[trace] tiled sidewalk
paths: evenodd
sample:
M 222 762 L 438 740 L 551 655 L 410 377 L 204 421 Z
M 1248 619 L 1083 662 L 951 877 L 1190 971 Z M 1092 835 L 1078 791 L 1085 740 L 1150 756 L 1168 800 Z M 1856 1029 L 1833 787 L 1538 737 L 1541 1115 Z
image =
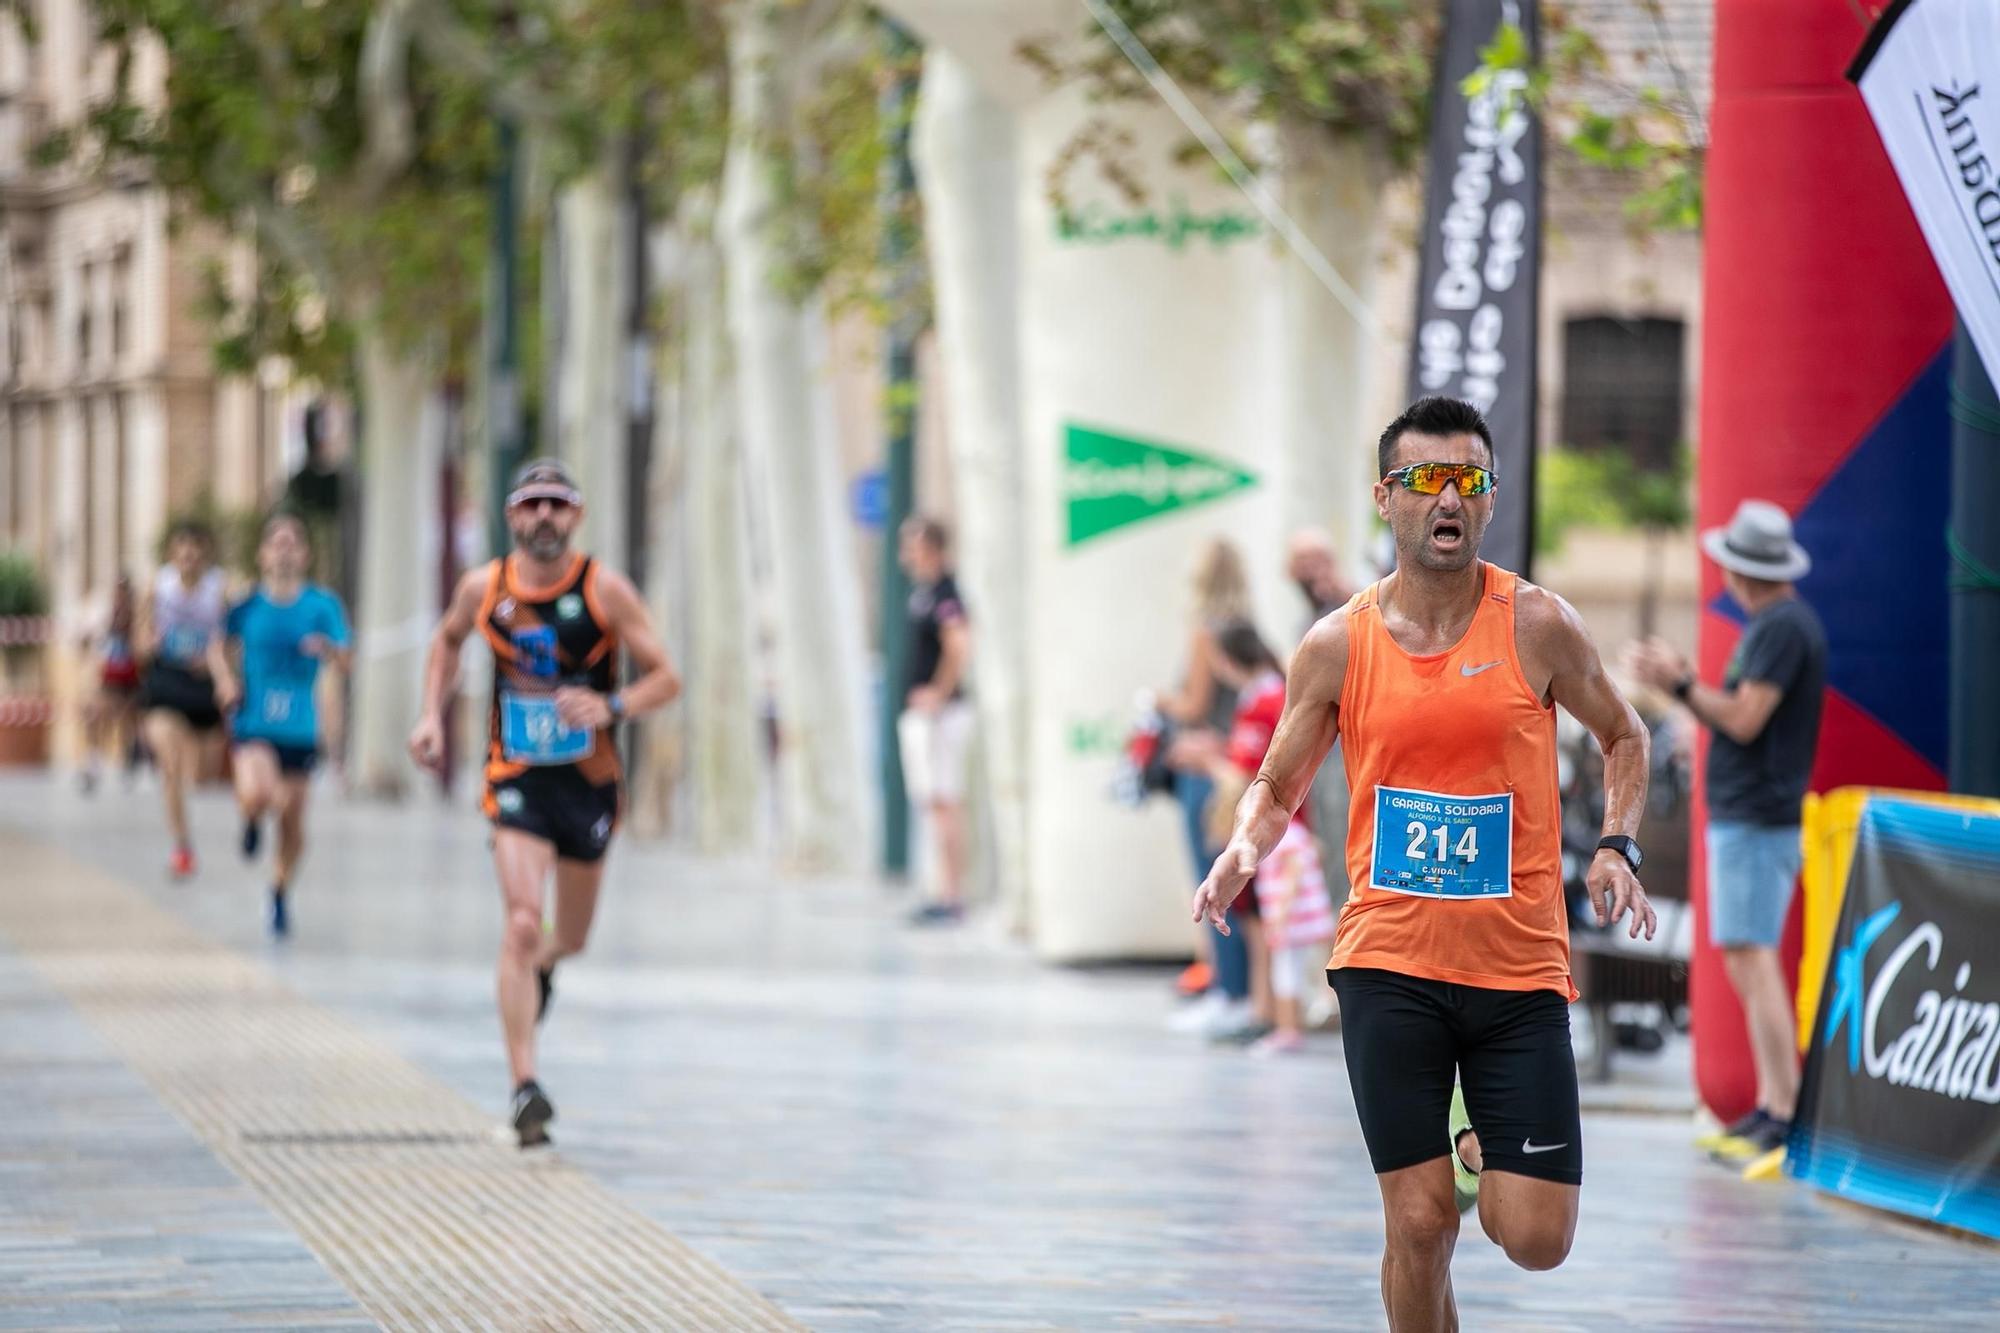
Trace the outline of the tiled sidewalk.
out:
M 425 1324 L 393 1301 L 477 1304 L 486 1327 L 616 1327 L 620 1318 L 573 1295 L 528 1314 L 529 1286 L 484 1288 L 467 1276 L 491 1247 L 547 1276 L 589 1275 L 592 1296 L 642 1273 L 625 1326 L 661 1327 L 650 1293 L 684 1281 L 824 1329 L 1378 1328 L 1379 1212 L 1335 1038 L 1297 1060 L 1262 1062 L 1165 1034 L 1159 972 L 1047 968 L 981 931 L 914 936 L 896 924 L 896 903 L 871 883 L 777 883 L 750 864 L 710 864 L 638 844 L 618 848 L 592 952 L 563 969 L 546 1032 L 543 1078 L 561 1109 L 555 1153 L 528 1161 L 490 1140 L 507 1092 L 490 996 L 498 913 L 478 822 L 460 808 L 323 805 L 286 946 L 264 940 L 258 878 L 225 854 L 234 840 L 226 803 L 210 793 L 197 804 L 205 871 L 192 885 L 163 881 L 158 811 L 144 794 L 85 802 L 45 781 L 0 777 L 0 1089 L 19 1123 L 0 1139 L 0 1324 L 189 1329 Z M 1583 1219 L 1572 1260 L 1554 1274 L 1520 1273 L 1468 1225 L 1454 1269 L 1467 1328 L 1992 1328 L 2000 1294 L 1995 1251 L 1822 1199 L 1790 1184 L 1747 1185 L 1695 1155 L 1684 1116 L 1590 1115 Z M 353 1180 L 412 1203 L 386 1216 Z M 607 1262 L 560 1259 L 580 1237 Z M 620 1223 L 593 1233 L 576 1210 Z

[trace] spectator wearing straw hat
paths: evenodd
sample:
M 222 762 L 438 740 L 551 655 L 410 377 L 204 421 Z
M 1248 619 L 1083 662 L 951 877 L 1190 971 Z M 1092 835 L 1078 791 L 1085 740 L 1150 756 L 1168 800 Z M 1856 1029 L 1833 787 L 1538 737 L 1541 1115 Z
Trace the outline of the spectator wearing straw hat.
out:
M 1681 654 L 1657 639 L 1634 646 L 1627 663 L 1635 677 L 1671 693 L 1713 734 L 1706 765 L 1709 927 L 1746 1017 L 1757 1078 L 1757 1107 L 1726 1131 L 1737 1152 L 1769 1150 L 1785 1142 L 1799 1084 L 1794 1017 L 1777 950 L 1801 859 L 1801 808 L 1812 768 L 1820 725 L 1829 645 L 1820 620 L 1794 587 L 1812 565 L 1784 510 L 1763 500 L 1744 500 L 1726 527 L 1702 533 L 1702 551 L 1721 568 L 1727 589 L 1748 620 L 1719 687 L 1703 684 Z

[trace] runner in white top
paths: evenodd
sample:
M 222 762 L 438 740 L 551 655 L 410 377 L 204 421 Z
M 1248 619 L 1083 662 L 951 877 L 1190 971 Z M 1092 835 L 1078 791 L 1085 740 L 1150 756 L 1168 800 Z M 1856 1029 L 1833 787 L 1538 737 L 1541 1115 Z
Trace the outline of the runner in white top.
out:
M 202 525 L 182 522 L 168 536 L 168 561 L 156 576 L 144 629 L 139 638 L 141 655 L 148 663 L 143 683 L 144 735 L 160 772 L 168 824 L 174 843 L 168 869 L 173 878 L 189 878 L 197 868 L 186 821 L 185 788 L 197 773 L 204 736 L 221 728 L 223 711 L 234 702 L 237 685 L 223 654 L 223 625 L 227 610 L 225 576 L 212 563 L 213 538 Z

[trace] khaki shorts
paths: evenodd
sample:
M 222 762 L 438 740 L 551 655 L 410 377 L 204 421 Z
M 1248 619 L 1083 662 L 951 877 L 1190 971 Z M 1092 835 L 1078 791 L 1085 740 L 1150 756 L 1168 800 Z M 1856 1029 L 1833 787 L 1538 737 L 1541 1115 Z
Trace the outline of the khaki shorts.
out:
M 976 715 L 969 701 L 954 699 L 932 714 L 912 709 L 903 711 L 898 720 L 898 739 L 906 791 L 910 800 L 915 804 L 958 803 L 964 799 L 967 776 L 967 759 Z

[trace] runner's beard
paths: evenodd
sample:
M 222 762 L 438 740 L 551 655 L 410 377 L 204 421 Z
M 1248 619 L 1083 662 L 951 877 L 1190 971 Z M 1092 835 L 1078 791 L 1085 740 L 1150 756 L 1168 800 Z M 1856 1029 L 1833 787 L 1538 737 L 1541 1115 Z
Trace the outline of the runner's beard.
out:
M 567 551 L 570 539 L 549 523 L 539 523 L 517 536 L 517 541 L 523 550 L 535 559 L 547 562 L 557 559 Z
M 1475 525 L 1467 511 L 1463 510 L 1449 519 L 1439 517 L 1417 518 L 1404 525 L 1397 525 L 1398 563 L 1414 563 L 1433 571 L 1443 573 L 1457 572 L 1470 566 L 1476 558 L 1485 525 Z M 1456 533 L 1435 541 L 1440 525 L 1455 525 Z

